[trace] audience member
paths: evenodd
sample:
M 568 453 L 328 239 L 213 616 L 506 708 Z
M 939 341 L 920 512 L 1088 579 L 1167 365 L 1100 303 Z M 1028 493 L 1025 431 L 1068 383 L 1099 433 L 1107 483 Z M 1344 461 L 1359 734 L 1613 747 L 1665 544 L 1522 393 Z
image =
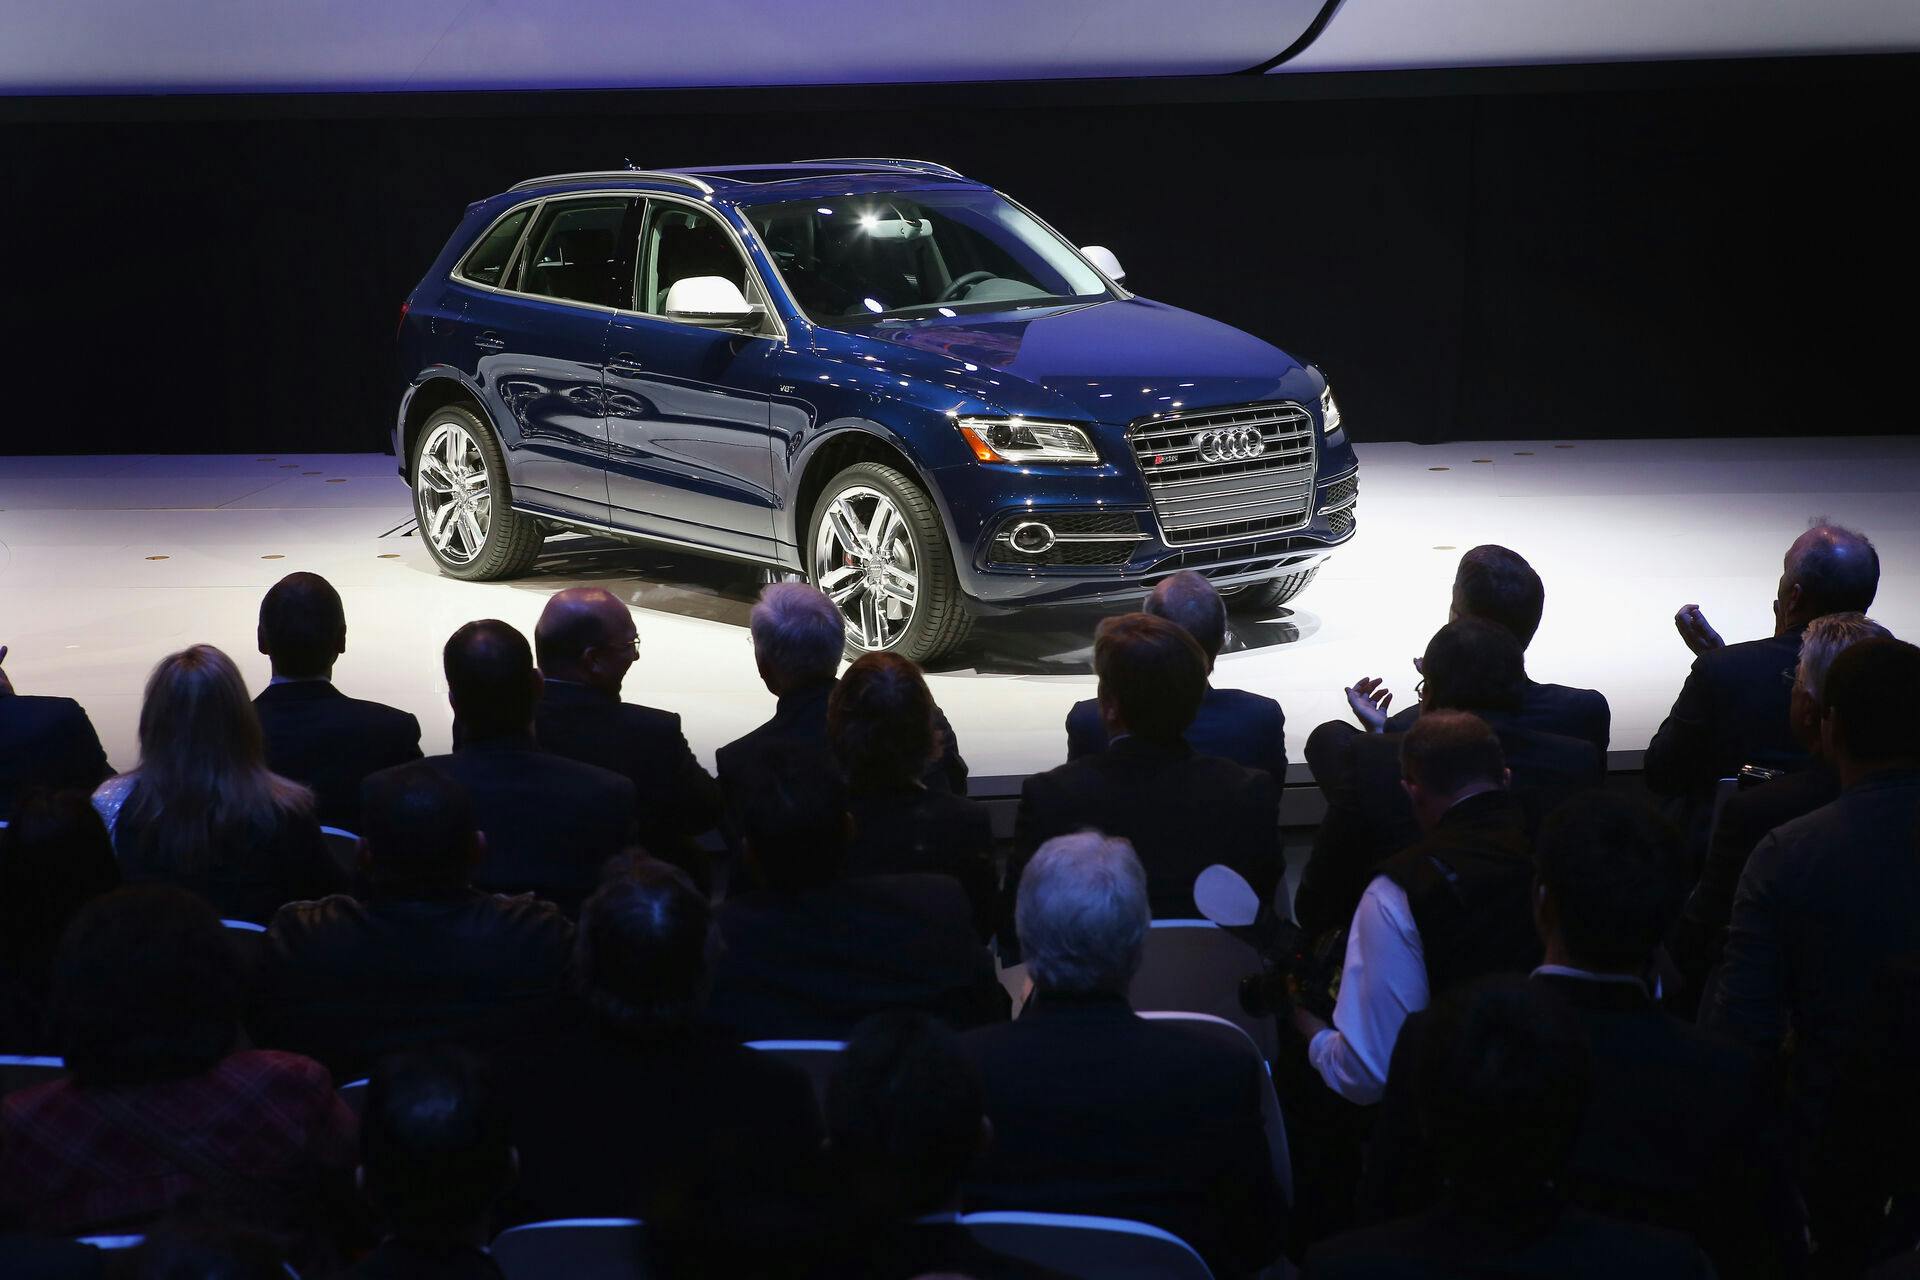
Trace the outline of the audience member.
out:
M 258 649 L 271 660 L 272 679 L 253 701 L 264 735 L 267 765 L 276 772 L 312 789 L 321 824 L 359 832 L 360 781 L 373 772 L 421 758 L 419 725 L 414 715 L 381 703 L 350 698 L 332 683 L 333 666 L 345 650 L 347 631 L 343 603 L 331 583 L 317 574 L 298 572 L 282 578 L 262 599 L 257 632 Z
M 296 1055 L 254 1050 L 235 1052 L 241 1001 L 239 970 L 226 933 L 203 901 L 175 887 L 152 885 L 119 889 L 83 907 L 62 941 L 55 968 L 52 1013 L 57 1041 L 71 1078 L 20 1090 L 0 1101 L 0 1212 L 37 1229 L 73 1234 L 134 1226 L 194 1195 L 259 1226 L 330 1235 L 323 1206 L 339 1202 L 353 1158 L 355 1123 L 322 1066 Z
M 1791 1042 L 1789 1065 L 1795 1120 L 1803 1146 L 1818 1142 L 1834 1095 L 1842 1086 L 1837 1065 L 1869 1024 L 1873 989 L 1889 962 L 1920 951 L 1920 858 L 1916 857 L 1920 803 L 1920 743 L 1912 729 L 1920 720 L 1920 649 L 1889 637 L 1855 642 L 1834 660 L 1826 675 L 1821 747 L 1842 783 L 1839 799 L 1768 834 L 1755 849 L 1739 882 L 1726 944 L 1724 969 L 1709 1012 L 1712 1024 L 1769 1053 Z M 1822 1235 L 1819 1188 L 1807 1188 L 1816 1240 Z
M 18 694 L 4 669 L 0 667 L 0 822 L 10 819 L 20 794 L 32 786 L 90 791 L 113 773 L 91 722 L 83 708 L 71 698 Z M 8 648 L 0 644 L 0 663 L 4 662 Z
M 1790 729 L 1790 684 L 1807 623 L 1826 614 L 1867 611 L 1876 593 L 1879 574 L 1878 554 L 1864 535 L 1822 522 L 1797 537 L 1787 551 L 1772 607 L 1776 626 L 1772 637 L 1727 645 L 1706 621 L 1695 604 L 1684 606 L 1675 617 L 1677 630 L 1696 658 L 1674 706 L 1647 748 L 1644 763 L 1646 785 L 1664 795 L 1697 798 L 1709 792 L 1717 779 L 1734 775 L 1742 766 L 1800 767 L 1807 757 Z
M 779 700 L 774 716 L 765 723 L 716 751 L 716 771 L 729 805 L 737 808 L 766 752 L 791 744 L 824 750 L 828 745 L 827 708 L 845 644 L 845 619 L 833 602 L 811 585 L 785 581 L 764 587 L 748 619 L 757 668 L 765 687 Z M 935 717 L 940 747 L 938 757 L 922 777 L 928 787 L 964 796 L 968 771 L 950 726 L 936 706 Z
M 1199 708 L 1183 736 L 1197 754 L 1228 759 L 1245 767 L 1266 771 L 1279 786 L 1285 783 L 1287 761 L 1284 714 L 1277 700 L 1244 690 L 1214 687 L 1211 681 L 1217 659 L 1228 637 L 1228 618 L 1225 604 L 1211 581 L 1195 571 L 1183 570 L 1161 580 L 1143 602 L 1140 611 L 1176 623 L 1197 641 L 1205 658 L 1207 681 Z M 1106 750 L 1110 736 L 1097 698 L 1076 702 L 1066 718 L 1069 761 Z
M 612 770 L 629 779 L 635 790 L 639 842 L 651 856 L 683 866 L 704 882 L 704 864 L 693 843 L 696 836 L 716 827 L 722 814 L 719 786 L 692 755 L 677 714 L 621 701 L 621 685 L 638 658 L 639 639 L 631 612 L 615 595 L 599 587 L 563 589 L 548 600 L 536 627 L 534 643 L 545 685 L 535 715 L 535 734 L 542 748 L 568 758 Z
M 1551 997 L 1583 1026 L 1593 1054 L 1592 1087 L 1562 1184 L 1574 1202 L 1592 1211 L 1685 1232 L 1704 1246 L 1722 1276 L 1797 1275 L 1804 1263 L 1803 1221 L 1793 1192 L 1779 1100 L 1761 1063 L 1737 1045 L 1659 1011 L 1646 986 L 1657 946 L 1674 914 L 1685 878 L 1676 830 L 1645 805 L 1598 793 L 1572 800 L 1549 819 L 1538 841 L 1532 916 L 1545 947 L 1545 963 L 1534 971 L 1530 984 Z M 1426 1208 L 1440 1197 L 1437 1168 L 1444 1158 L 1419 1131 L 1416 1097 L 1424 1090 L 1422 1037 L 1433 1030 L 1423 1015 L 1409 1019 L 1396 1050 L 1369 1158 L 1364 1199 L 1373 1213 L 1392 1217 Z
M 1408 1066 L 1420 1132 L 1439 1162 L 1445 1192 L 1438 1204 L 1422 1213 L 1333 1238 L 1309 1253 L 1304 1274 L 1317 1280 L 1452 1280 L 1495 1275 L 1520 1280 L 1610 1280 L 1625 1275 L 1651 1280 L 1704 1280 L 1715 1272 L 1695 1246 L 1680 1235 L 1609 1220 L 1566 1205 L 1566 1172 L 1577 1148 L 1596 1071 L 1574 1015 L 1534 983 L 1492 977 L 1452 993 L 1437 1006 Z
M 1475 617 L 1502 626 L 1516 639 L 1524 655 L 1540 625 L 1544 609 L 1544 585 L 1538 573 L 1519 553 L 1493 543 L 1470 548 L 1461 558 L 1453 582 L 1449 621 Z M 1535 682 L 1522 672 L 1519 704 L 1512 721 L 1520 727 L 1591 741 L 1604 759 L 1609 747 L 1611 714 L 1607 698 L 1597 690 Z M 1421 712 L 1416 702 L 1388 721 L 1387 730 L 1405 732 Z
M 1347 924 L 1381 861 L 1419 838 L 1419 829 L 1401 781 L 1400 734 L 1377 731 L 1385 720 L 1374 714 L 1368 733 L 1336 720 L 1320 725 L 1309 738 L 1304 753 L 1328 805 L 1294 899 L 1295 918 L 1315 934 Z M 1445 625 L 1430 640 L 1421 664 L 1425 676 L 1420 689 L 1422 711 L 1470 711 L 1494 729 L 1531 831 L 1553 805 L 1575 790 L 1602 782 L 1605 760 L 1591 742 L 1525 727 L 1517 720 L 1525 670 L 1519 642 L 1502 625 L 1466 616 Z M 1357 712 L 1366 705 L 1367 680 L 1351 691 Z
M 51 1032 L 45 1021 L 54 959 L 61 936 L 73 916 L 88 902 L 118 887 L 121 877 L 106 830 L 82 791 L 50 792 L 38 787 L 23 794 L 9 826 L 0 832 L 0 1053 L 43 1054 L 51 1051 Z
M 486 850 L 466 788 L 428 765 L 418 762 L 375 773 L 364 785 L 362 859 L 371 893 L 365 903 L 344 895 L 285 905 L 274 918 L 267 935 L 264 994 L 250 1023 L 259 1042 L 313 1056 L 342 1080 L 364 1076 L 377 1059 L 404 1047 L 454 1040 L 481 1049 L 493 1042 L 515 1011 L 563 992 L 573 930 L 557 906 L 528 896 L 507 897 L 475 891 L 468 880 Z
M 361 1130 L 360 1186 L 385 1236 L 380 1245 L 345 1274 L 346 1280 L 502 1280 L 502 1273 L 487 1251 L 493 1211 L 517 1178 L 518 1157 L 510 1141 L 506 1107 L 480 1062 L 456 1048 L 411 1051 L 388 1060 L 370 1078 Z
M 846 785 L 830 761 L 797 744 L 763 753 L 755 784 L 739 813 L 748 869 L 761 886 L 728 898 L 717 914 L 725 948 L 716 966 L 713 1015 L 745 1038 L 845 1038 L 862 1018 L 892 1007 L 915 1007 L 961 1027 L 1006 1019 L 1010 1002 L 976 933 L 966 895 L 952 876 L 923 874 L 847 877 L 846 860 L 851 828 Z
M 534 738 L 535 709 L 543 687 L 525 636 L 504 622 L 482 619 L 459 628 L 444 646 L 444 668 L 455 718 L 453 752 L 426 762 L 465 786 L 472 798 L 479 829 L 486 834 L 485 856 L 473 879 L 481 888 L 505 892 L 533 891 L 572 911 L 598 881 L 603 866 L 623 851 L 635 819 L 634 784 L 615 772 L 542 750 Z
M 1813 619 L 1805 629 L 1790 697 L 1789 718 L 1795 741 L 1808 753 L 1808 765 L 1729 796 L 1714 819 L 1705 864 L 1676 929 L 1671 950 L 1695 994 L 1704 989 L 1710 971 L 1719 963 L 1739 879 L 1755 846 L 1769 832 L 1838 798 L 1841 783 L 1820 744 L 1820 724 L 1825 711 L 1825 678 L 1835 657 L 1858 641 L 1891 633 L 1860 613 L 1836 613 Z
M 575 942 L 574 978 L 577 998 L 563 1003 L 497 1057 L 498 1083 L 509 1103 L 521 1158 L 521 1179 L 507 1210 L 514 1222 L 577 1216 L 653 1216 L 657 1208 L 728 1164 L 757 1163 L 784 1169 L 817 1149 L 823 1133 L 810 1084 L 796 1068 L 745 1047 L 704 1018 L 716 945 L 709 905 L 680 870 L 664 863 L 645 862 L 608 880 L 585 904 Z
M 1188 1027 L 1139 1018 L 1124 995 L 1138 966 L 1150 921 L 1146 873 L 1125 841 L 1088 832 L 1051 839 L 1029 862 L 1019 888 L 1016 922 L 1035 996 L 1017 1022 L 970 1032 L 963 1040 L 983 1079 L 995 1140 L 966 1189 L 972 1207 L 1095 1214 L 1143 1220 L 1178 1235 L 1201 1253 L 1217 1276 L 1254 1271 L 1272 1261 L 1280 1247 L 1285 1212 L 1262 1129 L 1260 1091 L 1271 1086 L 1257 1054 L 1238 1052 Z
M 1424 838 L 1382 863 L 1353 915 L 1332 1027 L 1304 1008 L 1295 1008 L 1294 1023 L 1308 1043 L 1309 1060 L 1329 1088 L 1356 1105 L 1376 1102 L 1386 1085 L 1393 1048 L 1405 1019 L 1454 986 L 1491 973 L 1528 971 L 1540 958 L 1530 907 L 1533 866 L 1523 815 L 1513 797 L 1499 740 L 1485 722 L 1467 712 L 1437 711 L 1422 715 L 1401 742 L 1403 785 Z
M 94 803 L 108 827 L 125 877 L 131 881 L 162 881 L 189 889 L 209 901 L 223 917 L 264 923 L 283 902 L 345 890 L 347 877 L 322 844 L 311 791 L 267 768 L 260 724 L 238 671 L 224 652 L 198 644 L 161 660 L 148 680 L 139 721 L 140 764 L 134 771 L 111 778 L 94 792 Z
M 1191 887 L 1199 871 L 1220 862 L 1241 873 L 1264 901 L 1271 901 L 1285 869 L 1278 828 L 1278 784 L 1273 776 L 1218 757 L 1197 755 L 1182 736 L 1194 718 L 1206 689 L 1206 655 L 1184 628 L 1164 618 L 1136 613 L 1102 620 L 1095 634 L 1094 659 L 1101 710 L 1113 740 L 1106 750 L 1026 778 L 1016 819 L 1014 864 L 1009 869 L 1007 897 L 1015 896 L 1023 864 L 1048 839 L 1090 827 L 1127 840 L 1147 871 L 1151 909 L 1159 917 L 1196 917 Z
M 851 876 L 928 872 L 952 876 L 968 894 L 977 931 L 984 940 L 994 928 L 998 891 L 990 816 L 985 806 L 960 796 L 926 787 L 923 778 L 938 749 L 937 709 L 923 677 L 913 662 L 890 653 L 875 652 L 854 661 L 828 699 L 828 730 L 833 752 L 847 778 L 854 831 L 845 870 Z

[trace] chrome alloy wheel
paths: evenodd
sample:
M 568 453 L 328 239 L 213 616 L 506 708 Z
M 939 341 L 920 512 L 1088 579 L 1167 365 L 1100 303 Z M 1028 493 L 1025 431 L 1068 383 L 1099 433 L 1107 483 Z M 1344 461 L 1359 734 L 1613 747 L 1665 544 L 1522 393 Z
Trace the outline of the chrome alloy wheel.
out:
M 886 649 L 900 639 L 912 621 L 919 591 L 919 570 L 908 529 L 892 499 L 873 487 L 855 486 L 835 495 L 819 524 L 812 557 L 813 581 L 841 610 L 860 649 Z
M 450 564 L 465 565 L 476 559 L 485 543 L 492 521 L 492 494 L 485 460 L 474 437 L 461 424 L 448 422 L 435 427 L 421 451 L 417 470 L 416 485 L 419 525 L 438 557 Z

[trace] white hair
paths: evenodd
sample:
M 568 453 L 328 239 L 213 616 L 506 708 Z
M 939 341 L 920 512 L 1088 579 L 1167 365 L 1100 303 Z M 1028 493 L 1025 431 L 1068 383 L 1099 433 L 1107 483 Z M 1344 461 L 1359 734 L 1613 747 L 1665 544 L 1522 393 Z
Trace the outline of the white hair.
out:
M 1825 680 L 1834 660 L 1851 646 L 1867 639 L 1892 636 L 1888 629 L 1858 611 L 1824 615 L 1814 619 L 1807 625 L 1802 642 L 1794 683 L 1808 694 L 1816 706 L 1825 707 Z
M 1022 872 L 1016 903 L 1016 928 L 1028 969 L 1038 989 L 1071 993 L 1124 992 L 1139 964 L 1151 918 L 1145 873 L 1129 841 L 1088 830 L 1055 838 L 1043 844 Z
M 830 679 L 836 671 L 843 651 L 845 620 L 837 607 L 817 588 L 802 582 L 782 582 L 765 586 L 750 613 L 749 627 L 756 655 L 761 665 L 794 683 L 815 679 Z

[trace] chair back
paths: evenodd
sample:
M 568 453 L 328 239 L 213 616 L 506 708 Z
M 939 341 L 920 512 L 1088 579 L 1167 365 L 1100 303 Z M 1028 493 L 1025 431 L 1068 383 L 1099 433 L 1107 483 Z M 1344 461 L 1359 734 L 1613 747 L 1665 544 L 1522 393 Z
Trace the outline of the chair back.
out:
M 960 1222 L 984 1248 L 1081 1280 L 1212 1280 L 1212 1273 L 1198 1253 L 1184 1241 L 1160 1228 L 1127 1219 L 1052 1213 L 986 1212 L 963 1215 Z
M 490 1251 L 507 1280 L 643 1280 L 648 1275 L 642 1249 L 644 1224 L 638 1219 L 611 1218 L 591 1219 L 546 1220 L 507 1229 L 494 1240 Z
M 0 1095 L 66 1077 L 67 1071 L 62 1058 L 49 1056 L 0 1055 Z
M 1250 1015 L 1239 1003 L 1241 979 L 1261 972 L 1264 964 L 1258 952 L 1244 940 L 1205 919 L 1154 919 L 1145 942 L 1140 968 L 1129 987 L 1128 997 L 1135 1010 L 1163 1010 L 1206 1013 L 1233 1023 L 1246 1032 L 1264 1058 L 1271 1060 L 1278 1051 L 1277 1025 L 1272 1017 Z
M 1272 1081 L 1270 1064 L 1260 1053 L 1241 1027 L 1210 1014 L 1184 1011 L 1140 1012 L 1141 1017 L 1156 1021 L 1175 1022 L 1192 1028 L 1224 1045 L 1258 1058 L 1263 1082 L 1260 1101 L 1262 1120 L 1276 1181 L 1286 1205 L 1291 1206 L 1295 1200 L 1289 1146 L 1284 1116 Z
M 365 1077 L 339 1085 L 336 1091 L 339 1097 L 357 1117 L 363 1117 L 368 1097 L 369 1079 Z
M 846 1042 L 835 1040 L 762 1040 L 746 1042 L 748 1048 L 777 1057 L 801 1069 L 809 1079 L 822 1114 L 825 1114 L 827 1086 L 839 1062 L 839 1056 Z
M 351 878 L 356 873 L 358 866 L 359 837 L 354 833 L 336 827 L 322 826 L 320 831 L 326 850 L 340 868 Z
M 220 922 L 223 927 L 229 930 L 245 934 L 263 934 L 267 931 L 266 927 L 257 923 L 236 919 L 222 919 Z

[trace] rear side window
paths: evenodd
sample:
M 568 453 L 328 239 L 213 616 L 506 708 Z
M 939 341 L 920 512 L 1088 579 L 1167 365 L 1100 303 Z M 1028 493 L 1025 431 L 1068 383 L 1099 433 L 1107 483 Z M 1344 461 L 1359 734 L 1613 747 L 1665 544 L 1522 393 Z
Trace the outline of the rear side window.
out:
M 520 291 L 556 299 L 610 307 L 622 305 L 620 258 L 621 230 L 636 203 L 632 198 L 602 197 L 570 201 L 550 201 L 545 205 L 529 237 L 518 271 Z
M 531 206 L 514 211 L 496 223 L 471 250 L 458 270 L 459 275 L 476 283 L 499 286 L 513 249 L 532 210 Z

